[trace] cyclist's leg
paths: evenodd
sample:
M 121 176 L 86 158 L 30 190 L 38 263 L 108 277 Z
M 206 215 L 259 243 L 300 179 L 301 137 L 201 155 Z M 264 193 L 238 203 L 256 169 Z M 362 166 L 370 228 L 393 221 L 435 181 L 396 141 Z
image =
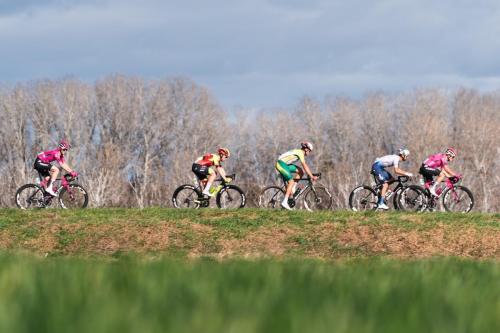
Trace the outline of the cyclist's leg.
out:
M 199 164 L 195 163 L 193 163 L 192 168 L 192 172 L 194 173 L 198 180 L 202 189 L 203 190 L 206 186 L 208 180 L 207 178 L 208 172 L 208 168 Z
M 424 177 L 426 185 L 427 184 L 431 184 L 429 190 L 430 190 L 432 194 L 436 195 L 436 186 L 446 177 L 446 173 L 445 172 L 438 169 L 434 169 L 428 168 L 423 165 L 421 166 L 420 172 Z M 433 183 L 433 179 L 436 175 L 437 176 L 437 180 Z
M 290 209 L 288 205 L 288 198 L 290 197 L 292 190 L 293 186 L 295 182 L 293 179 L 294 178 L 292 174 L 297 172 L 297 169 L 295 165 L 288 165 L 282 161 L 279 160 L 276 165 L 276 168 L 278 171 L 282 176 L 287 183 L 286 184 L 286 190 L 284 199 L 281 205 L 285 207 L 285 208 Z
M 34 164 L 34 169 L 38 172 L 41 183 L 42 188 L 46 188 L 49 182 L 51 176 L 50 173 L 52 166 L 50 163 L 44 163 L 37 158 Z
M 381 193 L 379 194 L 381 194 L 378 201 L 378 205 L 383 207 L 387 207 L 386 206 L 384 202 L 384 198 L 388 188 L 388 183 L 389 181 L 392 177 L 390 173 L 386 171 L 384 167 L 378 163 L 374 163 L 372 167 L 372 171 L 377 181 L 382 184 Z

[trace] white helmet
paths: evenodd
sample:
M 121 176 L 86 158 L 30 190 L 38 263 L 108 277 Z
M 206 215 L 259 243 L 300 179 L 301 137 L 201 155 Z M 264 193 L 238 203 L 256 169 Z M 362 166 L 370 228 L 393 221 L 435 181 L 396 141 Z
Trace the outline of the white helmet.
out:
M 304 149 L 309 149 L 311 152 L 313 149 L 313 144 L 310 142 L 305 141 L 301 143 L 301 148 Z
M 401 148 L 400 150 L 399 148 L 398 155 L 399 155 L 406 159 L 410 154 L 410 151 L 409 150 L 405 148 Z

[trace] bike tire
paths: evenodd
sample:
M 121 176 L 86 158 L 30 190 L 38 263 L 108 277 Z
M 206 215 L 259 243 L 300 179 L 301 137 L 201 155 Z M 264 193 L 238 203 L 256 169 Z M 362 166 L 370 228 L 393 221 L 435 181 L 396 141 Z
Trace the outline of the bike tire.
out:
M 270 209 L 281 209 L 281 203 L 284 199 L 285 193 L 284 189 L 278 186 L 268 186 L 262 190 L 259 196 L 258 206 L 261 208 Z
M 442 203 L 446 211 L 451 212 L 458 212 L 467 213 L 471 211 L 474 205 L 474 198 L 472 192 L 466 187 L 461 185 L 457 185 L 452 188 L 445 189 L 442 195 Z
M 82 209 L 87 207 L 89 199 L 87 191 L 81 185 L 73 183 L 68 185 L 69 190 L 63 187 L 59 192 L 58 197 L 59 203 L 62 209 Z
M 186 184 L 178 187 L 174 192 L 172 196 L 172 203 L 175 208 L 192 208 L 196 209 L 200 207 L 201 203 L 200 198 L 202 197 L 202 193 L 195 187 L 191 185 Z
M 420 212 L 425 209 L 426 203 L 426 196 L 423 188 L 417 185 L 409 185 L 404 188 L 398 195 L 396 199 L 397 199 L 397 205 L 399 210 L 404 211 L 411 211 Z
M 31 209 L 41 208 L 45 208 L 44 192 L 42 188 L 35 184 L 25 184 L 19 188 L 16 192 L 15 197 L 15 202 L 17 207 L 24 210 Z
M 349 199 L 349 206 L 351 210 L 356 211 L 362 211 L 375 210 L 377 206 L 378 196 L 376 192 L 370 187 L 366 185 L 362 185 L 353 189 L 350 194 Z
M 303 200 L 305 209 L 309 211 L 320 210 L 327 210 L 331 208 L 333 204 L 333 197 L 326 187 L 322 186 L 315 186 L 308 189 L 304 196 Z
M 216 198 L 216 202 L 217 206 L 221 209 L 234 209 L 243 208 L 246 203 L 246 196 L 242 189 L 235 185 L 225 185 L 217 194 Z
M 393 199 L 393 206 L 395 210 L 400 210 L 399 203 L 399 198 L 402 192 L 406 187 L 406 186 L 398 188 L 398 190 L 394 192 Z

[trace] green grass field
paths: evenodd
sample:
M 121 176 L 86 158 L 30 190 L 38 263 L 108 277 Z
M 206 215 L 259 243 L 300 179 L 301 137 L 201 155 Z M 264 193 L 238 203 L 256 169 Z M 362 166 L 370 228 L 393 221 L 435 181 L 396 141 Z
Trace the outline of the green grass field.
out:
M 419 332 L 500 332 L 500 214 L 426 214 L 327 212 L 316 213 L 251 210 L 228 211 L 210 210 L 191 211 L 153 208 L 144 210 L 126 209 L 102 209 L 71 211 L 51 210 L 25 212 L 11 209 L 0 210 L 0 332 Z
M 0 257 L 0 332 L 419 332 L 498 332 L 500 328 L 500 267 L 496 262 L 447 259 L 403 261 L 389 259 L 360 259 L 338 262 L 329 262 L 310 260 L 289 260 L 229 261 L 156 259 L 152 261 L 129 257 L 114 259 L 37 258 L 32 256 L 5 254 Z

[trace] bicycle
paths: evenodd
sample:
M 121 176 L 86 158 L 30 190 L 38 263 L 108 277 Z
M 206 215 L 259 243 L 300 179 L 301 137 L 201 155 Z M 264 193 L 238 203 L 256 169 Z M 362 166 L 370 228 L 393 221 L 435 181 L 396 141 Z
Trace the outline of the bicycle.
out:
M 61 178 L 54 180 L 53 189 L 56 194 L 59 204 L 63 209 L 74 208 L 86 208 L 88 204 L 88 193 L 80 184 L 76 183 L 77 177 L 73 177 L 69 174 L 66 174 Z M 26 184 L 22 186 L 16 191 L 15 198 L 16 206 L 21 209 L 47 208 L 51 207 L 55 198 L 56 198 L 46 192 L 44 188 L 46 181 L 43 176 L 39 175 L 39 184 Z
M 196 178 L 194 185 L 186 184 L 180 186 L 173 192 L 172 201 L 175 208 L 195 208 L 193 209 L 209 207 L 211 197 L 205 196 L 202 194 L 203 188 L 203 180 Z M 217 193 L 216 196 L 216 203 L 217 207 L 222 209 L 235 208 L 243 208 L 246 203 L 246 194 L 237 186 L 224 181 L 224 179 L 220 178 L 213 182 L 221 184 L 213 188 Z M 235 180 L 235 174 L 230 175 L 225 176 L 231 179 L 231 181 Z
M 314 185 L 313 181 L 308 177 L 298 179 L 298 181 L 308 181 L 304 187 L 297 184 L 297 188 L 290 198 L 288 199 L 288 203 L 291 208 L 295 207 L 298 200 L 302 198 L 305 209 L 309 211 L 326 209 L 330 209 L 333 204 L 333 198 L 328 189 L 321 185 Z M 272 185 L 267 187 L 262 190 L 259 196 L 258 207 L 263 208 L 274 209 L 281 208 L 281 203 L 285 197 L 286 189 L 286 181 L 282 176 L 283 186 Z M 321 173 L 315 173 L 314 176 L 321 178 Z
M 349 198 L 349 206 L 351 210 L 356 211 L 376 210 L 377 208 L 380 195 L 383 184 L 378 181 L 373 171 L 371 173 L 375 180 L 375 185 L 371 186 L 363 184 L 356 187 L 351 191 Z M 398 184 L 392 190 L 388 189 L 385 195 L 385 201 L 388 203 L 392 197 L 392 199 L 394 208 L 398 210 L 406 210 L 406 207 L 401 207 L 399 204 L 399 197 L 401 192 L 410 186 L 405 185 L 411 178 L 407 176 L 399 176 L 389 181 L 389 185 L 396 183 Z
M 429 189 L 433 182 L 434 181 L 429 181 L 425 182 L 423 187 L 418 185 L 412 185 L 409 187 L 413 188 L 412 192 L 419 191 L 418 195 L 411 194 L 405 200 L 414 210 L 422 212 L 426 210 L 431 211 L 436 211 L 440 198 L 444 209 L 449 212 L 460 212 L 467 213 L 471 211 L 474 205 L 474 198 L 472 192 L 466 187 L 462 185 L 456 185 L 461 181 L 462 177 L 448 177 L 445 182 L 445 186 L 438 186 L 436 189 L 437 196 L 432 195 Z M 401 197 L 407 197 L 405 192 L 403 192 Z

